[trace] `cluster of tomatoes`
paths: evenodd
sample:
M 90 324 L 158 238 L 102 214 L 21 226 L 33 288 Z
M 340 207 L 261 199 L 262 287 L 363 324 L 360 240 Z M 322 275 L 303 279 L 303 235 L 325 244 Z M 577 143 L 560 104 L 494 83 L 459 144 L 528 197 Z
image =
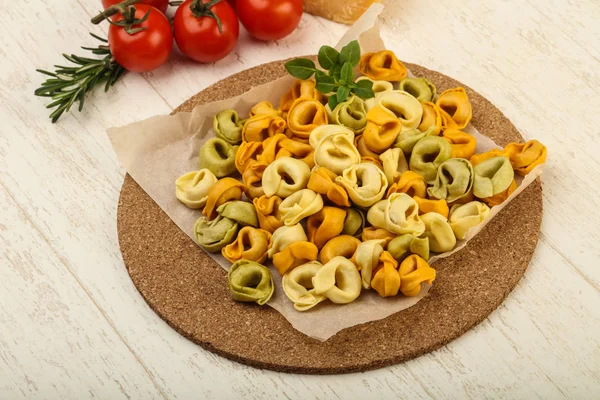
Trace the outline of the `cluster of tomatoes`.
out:
M 227 56 L 236 45 L 239 35 L 239 20 L 251 36 L 260 40 L 278 40 L 294 31 L 300 21 L 303 9 L 301 0 L 187 0 L 172 3 L 179 4 L 173 19 L 173 26 L 165 15 L 170 0 L 140 0 L 135 6 L 135 14 L 119 13 L 112 17 L 108 37 L 110 49 L 116 61 L 127 70 L 137 72 L 148 72 L 162 65 L 167 59 L 172 49 L 174 39 L 180 51 L 188 57 L 198 62 L 215 62 Z M 123 2 L 123 0 L 101 0 L 105 9 Z M 129 22 L 123 21 L 129 17 Z

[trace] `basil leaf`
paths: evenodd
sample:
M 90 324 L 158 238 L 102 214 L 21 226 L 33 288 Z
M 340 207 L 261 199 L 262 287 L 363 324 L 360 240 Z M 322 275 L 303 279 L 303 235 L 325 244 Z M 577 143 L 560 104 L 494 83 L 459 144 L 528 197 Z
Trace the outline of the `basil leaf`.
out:
M 344 101 L 347 99 L 350 92 L 350 90 L 348 87 L 344 86 L 340 86 L 337 91 L 337 102 L 339 103 Z
M 331 110 L 333 111 L 337 105 L 338 104 L 337 97 L 336 95 L 331 95 L 333 96 L 329 96 L 328 100 L 328 104 Z
M 324 74 L 322 75 L 317 75 L 316 78 L 316 89 L 320 92 L 326 94 L 334 91 L 335 83 L 335 82 L 334 78 Z
M 372 98 L 374 97 L 374 93 L 372 89 L 372 88 L 358 86 L 354 88 L 351 91 L 359 97 L 363 99 L 367 99 Z
M 340 60 L 342 63 L 349 62 L 353 67 L 358 65 L 360 60 L 360 47 L 357 40 L 353 40 L 343 47 L 340 53 Z
M 318 59 L 319 65 L 323 68 L 327 70 L 331 69 L 332 66 L 338 64 L 340 53 L 336 50 L 329 46 L 325 45 L 320 48 L 318 55 Z
M 328 74 L 328 75 L 332 77 L 336 80 L 339 80 L 341 76 L 341 65 L 339 64 L 337 64 L 331 67 Z
M 314 62 L 312 60 L 304 58 L 298 58 L 293 60 L 292 60 L 285 63 L 285 67 L 289 74 L 299 79 L 304 80 L 309 78 L 315 73 L 316 69 Z
M 354 81 L 354 72 L 353 67 L 349 62 L 345 62 L 342 66 L 341 69 L 341 73 L 340 82 L 346 84 L 350 83 Z
M 316 79 L 322 76 L 329 76 L 321 70 L 316 70 L 315 75 L 315 77 Z

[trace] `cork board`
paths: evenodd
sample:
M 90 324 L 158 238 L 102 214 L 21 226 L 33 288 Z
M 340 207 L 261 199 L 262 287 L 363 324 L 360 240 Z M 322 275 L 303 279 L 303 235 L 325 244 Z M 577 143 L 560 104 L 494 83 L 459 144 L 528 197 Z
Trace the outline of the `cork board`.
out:
M 512 290 L 527 268 L 537 244 L 542 216 L 542 188 L 539 180 L 528 187 L 499 214 L 461 251 L 436 263 L 437 278 L 429 295 L 412 307 L 389 317 L 343 330 L 325 342 L 314 340 L 295 330 L 284 317 L 272 308 L 233 302 L 228 292 L 226 272 L 181 231 L 128 174 L 121 190 L 117 217 L 118 235 L 124 262 L 134 284 L 151 308 L 172 327 L 182 335 L 210 351 L 233 360 L 256 367 L 285 372 L 317 374 L 334 374 L 369 370 L 401 362 L 431 351 L 453 340 L 486 318 Z M 487 100 L 466 86 L 441 74 L 416 65 L 406 64 L 413 74 L 425 77 L 434 83 L 439 91 L 458 86 L 465 86 L 473 105 L 473 125 L 500 145 L 522 140 L 521 135 L 505 116 Z M 173 112 L 190 111 L 197 105 L 242 94 L 253 86 L 278 78 L 284 74 L 283 62 L 275 62 L 246 70 L 221 81 L 192 97 Z

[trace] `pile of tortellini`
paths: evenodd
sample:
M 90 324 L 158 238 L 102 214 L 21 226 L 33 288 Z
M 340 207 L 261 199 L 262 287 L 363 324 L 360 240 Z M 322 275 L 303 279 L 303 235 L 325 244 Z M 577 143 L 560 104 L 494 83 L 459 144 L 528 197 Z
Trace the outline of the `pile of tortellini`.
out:
M 472 107 L 464 88 L 448 89 L 437 95 L 435 86 L 425 78 L 409 78 L 405 67 L 390 50 L 362 55 L 359 67 L 363 79 L 372 79 L 375 97 L 365 100 L 353 95 L 332 110 L 327 107 L 327 96 L 319 92 L 313 80 L 297 81 L 281 100 L 278 109 L 266 100 L 256 104 L 244 120 L 233 110 L 220 111 L 214 118 L 215 137 L 206 141 L 199 153 L 199 170 L 185 174 L 176 181 L 176 198 L 192 209 L 202 209 L 203 216 L 194 224 L 196 241 L 209 252 L 219 252 L 233 264 L 229 272 L 229 286 L 234 300 L 267 303 L 273 292 L 273 276 L 265 265 L 269 259 L 281 275 L 284 292 L 298 310 L 308 310 L 326 299 L 341 305 L 354 301 L 364 289 L 374 289 L 380 296 L 418 296 L 423 283 L 432 284 L 437 272 L 427 263 L 431 252 L 440 253 L 452 250 L 468 231 L 488 217 L 491 206 L 501 204 L 517 188 L 513 173 L 524 175 L 546 160 L 546 148 L 536 140 L 522 144 L 512 143 L 504 148 L 475 155 L 476 139 L 463 131 L 472 118 Z

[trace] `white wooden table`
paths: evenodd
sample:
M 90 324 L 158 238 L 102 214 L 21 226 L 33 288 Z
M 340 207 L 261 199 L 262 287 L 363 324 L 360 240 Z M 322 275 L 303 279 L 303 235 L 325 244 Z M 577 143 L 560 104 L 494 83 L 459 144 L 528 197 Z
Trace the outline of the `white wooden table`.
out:
M 192 398 L 362 398 L 377 392 L 379 398 L 600 398 L 600 112 L 600 3 L 596 0 L 519 0 L 487 1 L 389 0 L 382 33 L 389 47 L 403 59 L 444 73 L 474 88 L 498 106 L 528 138 L 537 138 L 549 147 L 549 159 L 544 178 L 544 214 L 541 237 L 533 260 L 522 280 L 501 307 L 477 327 L 444 348 L 401 365 L 365 373 L 340 376 L 297 376 L 253 369 L 213 355 L 178 335 L 150 310 L 132 284 L 123 265 L 116 234 L 116 210 L 123 174 L 105 134 L 105 128 L 168 112 L 196 92 L 229 75 L 264 62 L 316 52 L 322 44 L 335 44 L 347 27 L 305 14 L 297 32 L 277 43 L 258 43 L 242 32 L 236 51 L 218 64 L 198 65 L 176 55 L 158 71 L 142 75 L 129 74 L 107 94 L 98 92 L 88 97 L 84 112 L 65 116 L 55 126 L 48 121 L 43 99 L 32 96 L 43 77 L 33 71 L 59 62 L 61 52 L 78 52 L 77 46 L 91 44 L 89 19 L 99 8 L 100 0 L 27 0 L 12 2 L 0 2 L 0 293 L 0 399 L 100 398 L 104 399 L 143 398 L 183 399 Z M 92 30 L 103 33 L 105 26 Z

